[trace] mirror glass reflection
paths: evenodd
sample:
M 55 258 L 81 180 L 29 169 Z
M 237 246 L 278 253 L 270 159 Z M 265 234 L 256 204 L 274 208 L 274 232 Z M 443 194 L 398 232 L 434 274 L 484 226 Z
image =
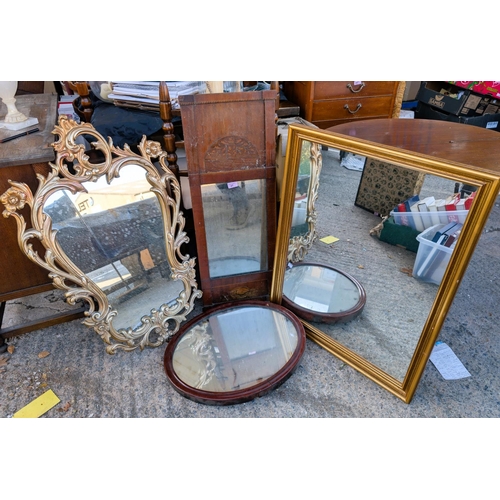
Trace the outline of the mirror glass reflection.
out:
M 267 268 L 267 233 L 265 211 L 266 207 L 265 190 L 265 179 L 257 179 L 234 182 L 201 185 L 203 210 L 209 263 L 209 272 L 211 278 L 263 271 Z
M 293 262 L 298 262 L 302 260 L 306 254 L 316 236 L 315 223 L 316 225 L 316 209 L 315 204 L 318 193 L 318 181 L 322 166 L 321 150 L 317 144 L 307 141 L 303 141 L 300 155 L 297 178 L 295 189 L 292 217 L 289 240 L 288 257 L 288 261 Z
M 95 182 L 83 182 L 86 192 L 71 193 L 68 189 L 59 190 L 50 196 L 44 205 L 44 212 L 50 216 L 57 231 L 56 240 L 64 252 L 107 296 L 109 301 L 118 313 L 113 320 L 114 328 L 140 328 L 142 324 L 141 316 L 150 314 L 152 308 L 174 301 L 184 289 L 183 282 L 170 279 L 171 270 L 167 258 L 162 215 L 158 200 L 145 176 L 145 169 L 137 165 L 126 165 L 121 169 L 119 177 L 113 179 L 109 185 L 104 175 Z
M 332 266 L 352 276 L 361 283 L 366 292 L 367 300 L 362 313 L 354 321 L 338 324 L 327 324 L 311 321 L 312 325 L 341 344 L 400 381 L 404 379 L 437 292 L 438 284 L 413 276 L 417 253 L 408 249 L 404 239 L 403 244 L 395 239 L 392 244 L 379 238 L 381 218 L 367 207 L 356 206 L 359 201 L 359 188 L 362 177 L 373 175 L 366 161 L 365 171 L 341 166 L 341 158 L 346 155 L 336 149 L 322 150 L 322 168 L 319 183 L 319 195 L 316 203 L 317 213 L 316 231 L 317 237 L 307 254 L 306 261 Z M 456 180 L 442 178 L 435 175 L 425 175 L 421 186 L 417 186 L 420 200 L 432 196 L 436 199 L 447 199 L 456 190 Z M 394 184 L 383 187 L 389 197 L 398 184 L 386 176 L 384 182 Z M 406 178 L 405 172 L 414 173 L 412 169 L 395 165 L 388 165 Z M 443 274 L 449 258 L 439 259 Z M 445 254 L 444 250 L 432 248 L 438 258 Z M 427 252 L 431 242 L 423 244 L 423 251 Z M 407 195 L 402 193 L 401 202 Z M 415 239 L 417 232 L 409 238 Z M 381 182 L 375 178 L 374 183 Z
M 215 312 L 202 318 L 180 336 L 171 358 L 172 367 L 176 376 L 187 386 L 209 392 L 229 392 L 250 388 L 267 380 L 284 367 L 294 354 L 299 344 L 299 332 L 291 320 L 280 311 L 260 306 L 244 306 L 242 307 L 231 307 L 224 311 Z
M 299 263 L 288 268 L 285 273 L 283 288 L 283 296 L 284 304 L 293 310 L 300 318 L 311 321 L 315 320 L 329 323 L 349 321 L 361 313 L 366 301 L 366 294 L 362 286 L 353 278 L 338 270 L 324 265 Z
M 312 144 L 308 141 L 304 141 L 302 145 L 295 197 L 291 231 L 290 236 L 292 238 L 296 236 L 305 236 L 309 229 L 307 222 L 307 210 L 309 195 L 311 180 L 311 156 L 310 149 Z

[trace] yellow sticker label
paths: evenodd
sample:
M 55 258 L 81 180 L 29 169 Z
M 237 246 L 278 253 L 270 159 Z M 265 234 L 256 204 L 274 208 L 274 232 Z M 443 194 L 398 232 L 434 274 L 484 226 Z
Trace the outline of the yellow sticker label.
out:
M 340 240 L 337 238 L 333 236 L 326 236 L 328 237 L 321 238 L 320 241 L 325 242 L 323 243 L 330 244 Z
M 52 390 L 49 390 L 31 402 L 13 415 L 13 418 L 37 418 L 45 413 L 56 405 L 61 401 L 55 394 Z

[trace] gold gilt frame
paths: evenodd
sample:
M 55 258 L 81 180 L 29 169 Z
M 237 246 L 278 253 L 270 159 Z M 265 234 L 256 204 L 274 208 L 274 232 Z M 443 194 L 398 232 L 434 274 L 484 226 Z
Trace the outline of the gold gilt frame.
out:
M 302 261 L 315 240 L 317 236 L 316 231 L 317 212 L 315 206 L 318 195 L 319 187 L 319 178 L 322 167 L 322 158 L 320 148 L 318 144 L 310 143 L 310 181 L 308 189 L 307 212 L 306 221 L 308 225 L 308 230 L 305 234 L 292 237 L 289 242 L 288 256 L 288 260 L 293 263 Z
M 290 125 L 284 174 L 273 277 L 270 297 L 272 302 L 281 304 L 284 278 L 287 262 L 290 231 L 300 155 L 303 141 L 315 142 L 321 145 L 388 162 L 442 177 L 449 177 L 468 185 L 477 186 L 476 198 L 470 210 L 444 276 L 438 288 L 436 296 L 417 344 L 407 372 L 402 381 L 398 380 L 313 326 L 303 321 L 308 337 L 344 362 L 407 403 L 411 401 L 444 321 L 469 262 L 500 188 L 500 176 L 473 166 L 442 160 L 436 158 L 327 131 L 298 125 Z
M 34 196 L 27 184 L 10 181 L 11 187 L 0 198 L 5 207 L 4 217 L 12 216 L 16 219 L 19 246 L 29 259 L 48 270 L 55 287 L 66 291 L 66 301 L 73 305 L 80 299 L 89 305 L 83 324 L 93 328 L 107 345 L 106 350 L 111 355 L 119 349 L 130 351 L 148 346 L 156 347 L 168 340 L 177 332 L 181 323 L 194 306 L 194 301 L 203 294 L 197 287 L 194 267 L 196 259 L 181 254 L 180 246 L 189 240 L 184 230 L 184 218 L 180 210 L 181 194 L 179 182 L 167 166 L 167 154 L 158 142 L 150 141 L 144 137 L 138 146 L 139 154 L 134 153 L 126 144 L 123 150 L 114 146 L 110 138 L 108 142 L 88 123 L 78 123 L 62 115 L 53 132 L 59 138 L 52 144 L 56 152 L 55 163 L 50 163 L 52 171 L 45 177 L 38 174 L 39 186 Z M 120 175 L 120 170 L 127 165 L 138 165 L 144 169 L 146 178 L 160 205 L 163 222 L 167 257 L 171 272 L 170 279 L 182 281 L 184 289 L 177 298 L 150 311 L 149 315 L 141 317 L 142 324 L 136 329 L 129 328 L 115 329 L 113 319 L 118 313 L 108 301 L 106 294 L 66 255 L 56 239 L 57 231 L 53 229 L 51 216 L 44 212 L 44 205 L 51 195 L 62 189 L 70 190 L 73 194 L 86 191 L 82 183 L 89 181 L 94 182 L 104 175 L 108 183 Z M 96 139 L 91 145 L 105 157 L 101 163 L 91 163 L 83 145 L 76 142 L 78 137 L 83 135 Z M 17 212 L 29 205 L 32 227 L 28 228 L 23 215 Z M 31 243 L 33 239 L 39 240 L 45 249 L 43 257 L 38 254 Z M 153 158 L 159 162 L 162 173 L 152 163 Z M 73 169 L 69 168 L 68 162 L 74 162 Z

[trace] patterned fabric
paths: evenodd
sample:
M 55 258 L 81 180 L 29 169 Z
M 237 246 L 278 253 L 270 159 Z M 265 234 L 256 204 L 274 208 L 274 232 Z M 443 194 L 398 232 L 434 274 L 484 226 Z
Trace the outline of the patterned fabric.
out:
M 398 204 L 414 195 L 419 194 L 423 184 L 425 174 L 406 168 L 389 164 L 369 158 L 367 158 L 359 186 L 355 202 L 355 205 L 382 216 L 387 216 Z

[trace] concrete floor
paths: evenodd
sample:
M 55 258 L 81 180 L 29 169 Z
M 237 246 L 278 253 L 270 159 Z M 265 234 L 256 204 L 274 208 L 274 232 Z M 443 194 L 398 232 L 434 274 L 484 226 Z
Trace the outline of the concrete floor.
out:
M 78 320 L 22 335 L 8 341 L 14 352 L 1 354 L 0 417 L 8 418 L 50 388 L 59 398 L 61 402 L 40 418 L 158 417 L 163 418 L 234 418 L 384 418 L 389 417 L 412 418 L 444 417 L 451 418 L 498 418 L 500 414 L 500 341 L 499 317 L 500 279 L 500 198 L 494 207 L 441 332 L 440 339 L 449 345 L 470 373 L 472 377 L 451 381 L 445 381 L 432 363 L 428 363 L 411 404 L 404 403 L 311 341 L 307 341 L 306 351 L 295 372 L 284 384 L 264 397 L 239 405 L 220 407 L 199 404 L 182 397 L 170 386 L 163 369 L 164 347 L 128 353 L 106 354 L 102 340 Z M 4 326 L 62 308 L 60 292 L 56 291 L 8 303 Z M 200 303 L 190 316 L 200 313 Z M 43 350 L 49 353 L 45 358 L 38 357 Z

